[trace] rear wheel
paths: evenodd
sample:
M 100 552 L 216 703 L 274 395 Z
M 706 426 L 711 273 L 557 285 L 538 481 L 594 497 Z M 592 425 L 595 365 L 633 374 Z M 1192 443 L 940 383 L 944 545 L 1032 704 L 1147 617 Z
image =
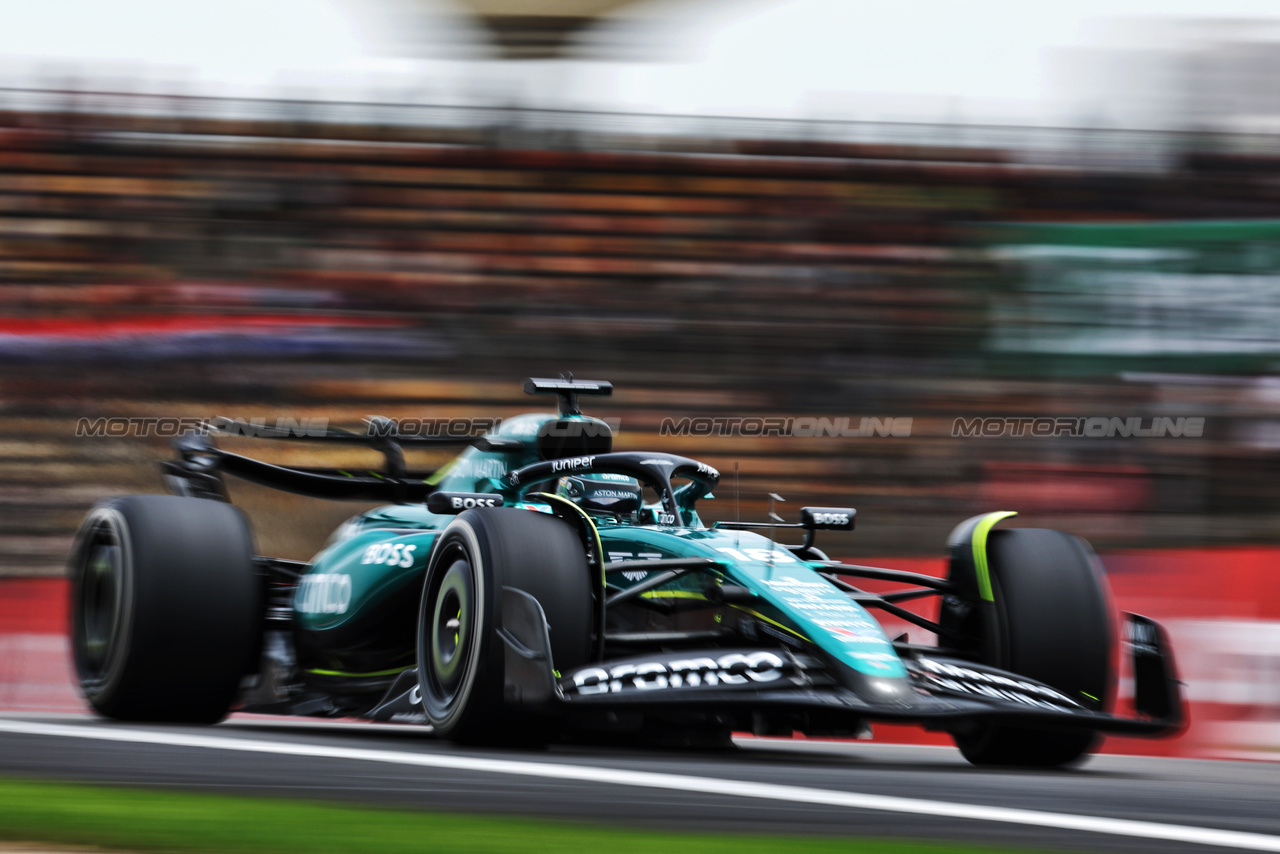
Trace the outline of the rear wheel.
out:
M 423 706 L 437 734 L 464 743 L 538 743 L 547 737 L 546 723 L 528 714 L 516 714 L 504 707 L 504 643 L 499 636 L 503 587 L 520 589 L 538 601 L 548 624 L 553 664 L 563 672 L 586 663 L 590 658 L 593 605 L 589 569 L 581 540 L 569 524 L 551 515 L 509 508 L 479 508 L 461 514 L 442 532 L 427 569 L 419 614 L 418 669 Z
M 1109 592 L 1104 574 L 1091 548 L 1083 540 L 1062 532 L 1042 529 L 1015 529 L 992 531 L 986 548 L 994 602 L 944 601 L 941 617 L 942 626 L 959 629 L 975 641 L 971 653 L 984 663 L 1043 682 L 1091 708 L 1106 708 L 1113 693 L 1115 642 Z M 1071 763 L 1093 750 L 1101 737 L 1088 730 L 1049 730 L 987 723 L 953 734 L 963 756 L 975 765 L 1052 767 Z
M 91 706 L 101 714 L 122 720 L 213 723 L 224 717 L 234 701 L 243 676 L 252 669 L 260 641 L 263 609 L 261 586 L 254 570 L 252 539 L 246 520 L 236 508 L 218 501 L 161 495 L 139 495 L 112 499 L 92 509 L 81 526 L 70 560 L 73 659 L 81 687 Z

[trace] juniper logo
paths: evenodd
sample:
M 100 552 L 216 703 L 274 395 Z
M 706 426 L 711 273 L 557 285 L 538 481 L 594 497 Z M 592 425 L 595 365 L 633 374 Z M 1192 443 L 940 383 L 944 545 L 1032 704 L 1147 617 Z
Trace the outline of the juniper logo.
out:
M 846 438 L 895 437 L 910 437 L 913 419 L 908 417 L 751 417 L 706 416 L 704 417 L 664 418 L 660 425 L 659 436 L 720 436 L 819 438 L 823 437 Z
M 1038 438 L 1071 437 L 1077 438 L 1202 438 L 1206 419 L 1202 417 L 1154 417 L 1094 416 L 1090 417 L 995 417 L 955 418 L 950 436 L 960 438 L 1031 437 Z

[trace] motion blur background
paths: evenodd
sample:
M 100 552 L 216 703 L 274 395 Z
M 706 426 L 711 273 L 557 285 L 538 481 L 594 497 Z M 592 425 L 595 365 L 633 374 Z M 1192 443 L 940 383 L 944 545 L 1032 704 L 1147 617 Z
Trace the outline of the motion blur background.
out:
M 509 416 L 541 405 L 518 394 L 522 377 L 567 371 L 616 383 L 617 396 L 588 410 L 621 421 L 616 447 L 683 451 L 740 476 L 742 517 L 761 517 L 768 490 L 800 503 L 857 505 L 859 531 L 826 539 L 830 553 L 934 568 L 950 527 L 978 511 L 1016 508 L 1020 522 L 1082 534 L 1103 553 L 1121 605 L 1170 621 L 1199 718 L 1181 751 L 1280 756 L 1280 155 L 1280 9 L 1245 0 L 1046 4 L 927 1 L 870 4 L 831 0 L 365 0 L 48 2 L 0 4 L 0 576 L 57 578 L 83 511 L 107 494 L 164 491 L 155 462 L 169 453 L 163 437 L 76 438 L 79 419 L 126 416 L 325 418 L 350 427 L 371 413 L 395 418 Z M 56 582 L 10 585 L 0 643 L 0 705 L 36 708 L 71 696 L 62 657 Z M 338 521 L 360 510 L 231 484 L 264 553 L 306 560 Z M 1204 418 L 1202 437 L 957 437 L 957 417 Z M 658 436 L 662 419 L 688 417 L 912 418 L 910 437 Z M 253 451 L 272 462 L 376 466 L 377 454 L 274 444 Z M 724 493 L 709 518 L 733 512 Z M 52 667 L 61 687 L 38 686 Z

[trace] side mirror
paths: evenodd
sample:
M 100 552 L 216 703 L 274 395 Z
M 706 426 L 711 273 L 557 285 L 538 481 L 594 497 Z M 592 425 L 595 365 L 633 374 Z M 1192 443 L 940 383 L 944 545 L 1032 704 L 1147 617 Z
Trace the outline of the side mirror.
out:
M 433 492 L 427 496 L 427 509 L 433 513 L 443 515 L 455 515 L 476 507 L 504 507 L 504 498 L 500 495 L 473 493 L 447 492 Z
M 801 520 L 801 527 L 808 531 L 823 530 L 853 531 L 855 527 L 856 509 L 844 507 L 803 507 L 800 512 Z

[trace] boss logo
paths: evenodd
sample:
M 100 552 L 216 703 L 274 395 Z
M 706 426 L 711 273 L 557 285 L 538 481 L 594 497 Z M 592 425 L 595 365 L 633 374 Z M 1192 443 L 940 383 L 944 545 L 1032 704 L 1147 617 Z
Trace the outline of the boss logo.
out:
M 782 678 L 786 664 L 780 655 L 768 651 L 730 653 L 714 658 L 710 656 L 662 661 L 646 661 L 616 664 L 607 669 L 603 667 L 589 667 L 576 672 L 570 678 L 578 694 L 589 695 L 638 690 L 642 691 L 671 689 L 684 687 L 741 686 L 775 681 Z
M 366 564 L 377 564 L 407 568 L 413 565 L 414 553 L 417 548 L 417 544 L 389 543 L 381 543 L 369 546 L 365 551 L 361 563 Z
M 806 507 L 801 510 L 802 525 L 810 529 L 852 530 L 855 522 L 856 512 L 853 508 L 825 507 Z
M 428 510 L 434 513 L 443 514 L 457 514 L 469 509 L 485 507 L 501 507 L 505 505 L 502 496 L 487 494 L 457 493 L 441 492 L 429 495 L 427 501 Z
M 450 498 L 451 506 L 455 509 L 467 509 L 475 507 L 490 507 L 497 506 L 497 500 L 493 498 L 482 498 L 460 497 L 454 496 Z

